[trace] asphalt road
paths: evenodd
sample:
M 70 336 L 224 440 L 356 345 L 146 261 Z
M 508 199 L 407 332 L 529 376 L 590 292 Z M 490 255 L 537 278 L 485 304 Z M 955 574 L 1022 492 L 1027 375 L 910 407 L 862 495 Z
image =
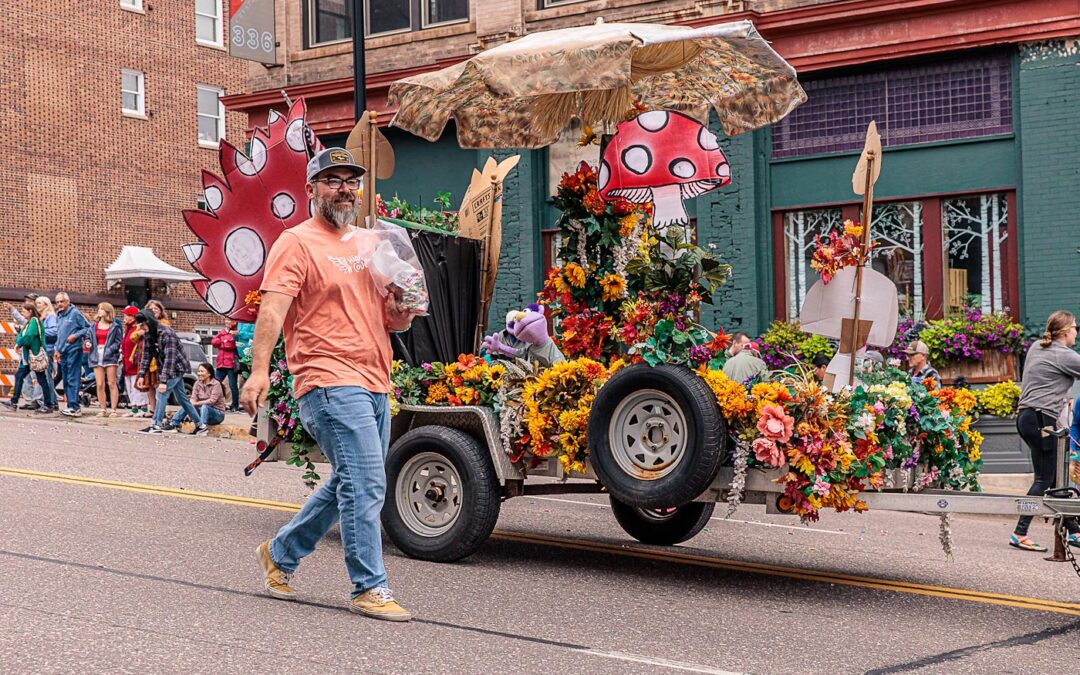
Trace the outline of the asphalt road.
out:
M 173 436 L 151 437 L 85 423 L 4 413 L 0 426 L 0 672 L 86 672 L 659 673 L 695 672 L 810 673 L 1050 673 L 1080 671 L 1080 581 L 1070 568 L 1004 546 L 1012 523 L 996 518 L 958 518 L 955 523 L 956 557 L 951 563 L 941 554 L 937 518 L 900 513 L 828 514 L 812 527 L 745 505 L 730 522 L 718 518 L 687 545 L 661 549 L 637 544 L 621 532 L 600 496 L 521 497 L 505 502 L 496 534 L 478 553 L 462 563 L 440 565 L 410 560 L 387 545 L 389 578 L 397 596 L 418 618 L 408 625 L 379 622 L 346 612 L 349 588 L 336 530 L 303 565 L 295 583 L 303 600 L 294 604 L 263 597 L 253 549 L 287 520 L 307 493 L 295 468 L 266 464 L 245 480 L 241 472 L 253 451 L 244 441 Z M 1037 522 L 1032 533 L 1049 541 L 1049 528 Z

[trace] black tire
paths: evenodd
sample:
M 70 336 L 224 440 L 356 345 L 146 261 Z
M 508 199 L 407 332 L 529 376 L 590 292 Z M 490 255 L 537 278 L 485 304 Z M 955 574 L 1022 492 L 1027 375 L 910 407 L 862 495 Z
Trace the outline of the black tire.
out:
M 625 532 L 638 541 L 647 544 L 668 546 L 687 541 L 696 535 L 706 526 L 714 511 L 715 502 L 693 502 L 677 507 L 671 513 L 659 513 L 666 510 L 645 509 L 626 505 L 611 496 L 611 507 L 616 519 Z
M 726 427 L 715 397 L 703 380 L 685 367 L 664 365 L 655 367 L 642 364 L 622 370 L 611 378 L 599 391 L 591 411 L 588 428 L 589 454 L 594 471 L 612 495 L 626 505 L 644 508 L 665 508 L 687 504 L 707 489 L 716 476 L 726 452 Z M 626 432 L 631 424 L 651 425 L 657 436 L 651 445 L 645 446 L 645 436 L 636 437 Z M 670 462 L 645 454 L 647 448 L 660 448 L 659 455 L 671 454 Z M 622 423 L 625 428 L 615 432 L 616 415 L 627 417 Z M 667 445 L 670 438 L 683 439 Z
M 432 425 L 413 429 L 399 438 L 389 450 L 386 462 L 387 490 L 381 517 L 384 529 L 393 543 L 408 556 L 426 561 L 453 562 L 471 555 L 482 545 L 494 529 L 501 506 L 500 487 L 488 450 L 470 435 L 452 428 Z M 430 517 L 436 518 L 452 510 L 457 514 L 448 524 L 435 522 L 433 527 L 422 521 L 424 512 L 414 506 L 418 502 L 431 509 Z M 410 482 L 409 474 L 427 465 L 438 468 L 438 475 L 427 474 L 427 486 L 413 480 L 412 487 L 398 482 Z M 448 478 L 453 474 L 461 480 L 456 496 Z M 429 497 L 432 486 L 436 489 L 446 483 L 445 494 Z M 412 513 L 402 513 L 402 507 L 414 509 Z

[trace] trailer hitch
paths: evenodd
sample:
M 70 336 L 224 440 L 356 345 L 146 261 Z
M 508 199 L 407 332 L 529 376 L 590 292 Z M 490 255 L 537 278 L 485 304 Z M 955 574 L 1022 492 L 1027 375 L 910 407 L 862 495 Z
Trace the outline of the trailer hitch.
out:
M 1054 537 L 1055 541 L 1054 554 L 1045 560 L 1055 562 L 1069 562 L 1072 566 L 1078 577 L 1080 577 L 1080 564 L 1077 560 L 1068 542 L 1069 531 L 1066 522 L 1067 517 L 1064 512 L 1073 511 L 1080 506 L 1080 490 L 1075 487 L 1069 486 L 1049 489 L 1045 492 L 1044 503 L 1058 513 L 1054 517 Z

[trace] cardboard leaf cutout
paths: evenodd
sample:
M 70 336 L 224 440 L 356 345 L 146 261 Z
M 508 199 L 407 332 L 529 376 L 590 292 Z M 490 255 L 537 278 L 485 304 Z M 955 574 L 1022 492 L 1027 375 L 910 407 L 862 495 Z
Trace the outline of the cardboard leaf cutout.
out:
M 395 166 L 395 158 L 393 149 L 389 141 L 379 129 L 375 129 L 376 143 L 376 168 L 366 166 L 370 144 L 370 133 L 369 112 L 365 112 L 350 133 L 345 143 L 345 147 L 359 164 L 375 175 L 378 180 L 386 180 L 392 177 Z
M 684 114 L 670 111 L 648 111 L 618 125 L 616 133 L 605 148 L 598 172 L 598 189 L 601 197 L 608 200 L 623 199 L 637 204 L 652 202 L 654 206 L 653 220 L 658 230 L 673 225 L 687 225 L 689 220 L 682 201 L 732 183 L 730 167 L 715 135 L 699 122 Z
M 866 181 L 869 164 L 869 156 L 872 152 L 874 159 L 870 183 L 871 188 L 876 183 L 880 175 L 881 167 L 882 148 L 880 135 L 877 130 L 875 121 L 871 121 L 868 127 L 864 147 L 852 178 L 852 185 L 854 193 L 858 195 L 864 195 L 866 191 Z
M 271 109 L 267 127 L 255 129 L 250 142 L 250 156 L 223 140 L 219 152 L 219 161 L 223 179 L 205 171 L 201 174 L 206 208 L 183 210 L 183 217 L 190 230 L 198 237 L 198 241 L 181 246 L 187 260 L 205 279 L 191 282 L 195 289 L 213 311 L 227 317 L 246 322 L 255 321 L 256 309 L 245 304 L 247 293 L 258 290 L 261 284 L 266 256 L 281 232 L 311 217 L 312 209 L 305 191 L 306 165 L 310 154 L 323 148 L 304 121 L 306 106 L 302 98 L 291 105 L 287 118 Z

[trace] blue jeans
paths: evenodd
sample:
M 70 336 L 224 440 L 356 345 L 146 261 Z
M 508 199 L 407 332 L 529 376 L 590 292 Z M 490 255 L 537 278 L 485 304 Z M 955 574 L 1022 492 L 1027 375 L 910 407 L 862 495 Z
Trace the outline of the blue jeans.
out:
M 240 394 L 238 386 L 238 379 L 237 370 L 234 366 L 233 368 L 216 368 L 214 378 L 223 383 L 227 375 L 232 398 L 231 409 L 239 409 L 239 398 Z
M 17 404 L 21 395 L 24 382 L 27 376 L 34 376 L 42 389 L 44 397 L 43 405 L 52 408 L 57 406 L 55 391 L 52 385 L 51 376 L 48 368 L 42 372 L 35 372 L 31 370 L 28 364 L 20 364 L 15 375 L 15 382 L 11 402 Z
M 160 426 L 164 419 L 166 412 L 166 408 L 171 394 L 175 395 L 177 401 L 181 407 L 193 420 L 199 419 L 199 415 L 195 408 L 190 401 L 183 387 L 183 378 L 179 376 L 169 379 L 166 385 L 166 391 L 163 393 L 157 390 L 155 411 L 152 424 L 156 426 Z
M 347 571 L 354 586 L 353 598 L 373 587 L 386 585 L 380 525 L 380 514 L 386 491 L 385 457 L 389 441 L 390 415 L 387 395 L 352 386 L 315 388 L 299 399 L 301 424 L 314 438 L 331 464 L 332 474 L 306 502 L 300 512 L 280 530 L 270 543 L 270 555 L 277 566 L 287 573 L 295 572 L 302 558 L 314 551 L 316 545 L 339 519 Z
M 204 426 L 217 425 L 222 423 L 224 419 L 224 414 L 213 407 L 209 405 L 193 405 L 198 414 L 193 420 L 199 426 Z M 169 423 L 173 426 L 179 426 L 188 416 L 186 408 L 180 408 L 175 414 Z
M 69 409 L 78 410 L 82 407 L 79 400 L 79 390 L 81 378 L 83 354 L 80 347 L 66 350 L 61 355 L 61 362 L 64 394 L 67 402 L 66 404 Z

